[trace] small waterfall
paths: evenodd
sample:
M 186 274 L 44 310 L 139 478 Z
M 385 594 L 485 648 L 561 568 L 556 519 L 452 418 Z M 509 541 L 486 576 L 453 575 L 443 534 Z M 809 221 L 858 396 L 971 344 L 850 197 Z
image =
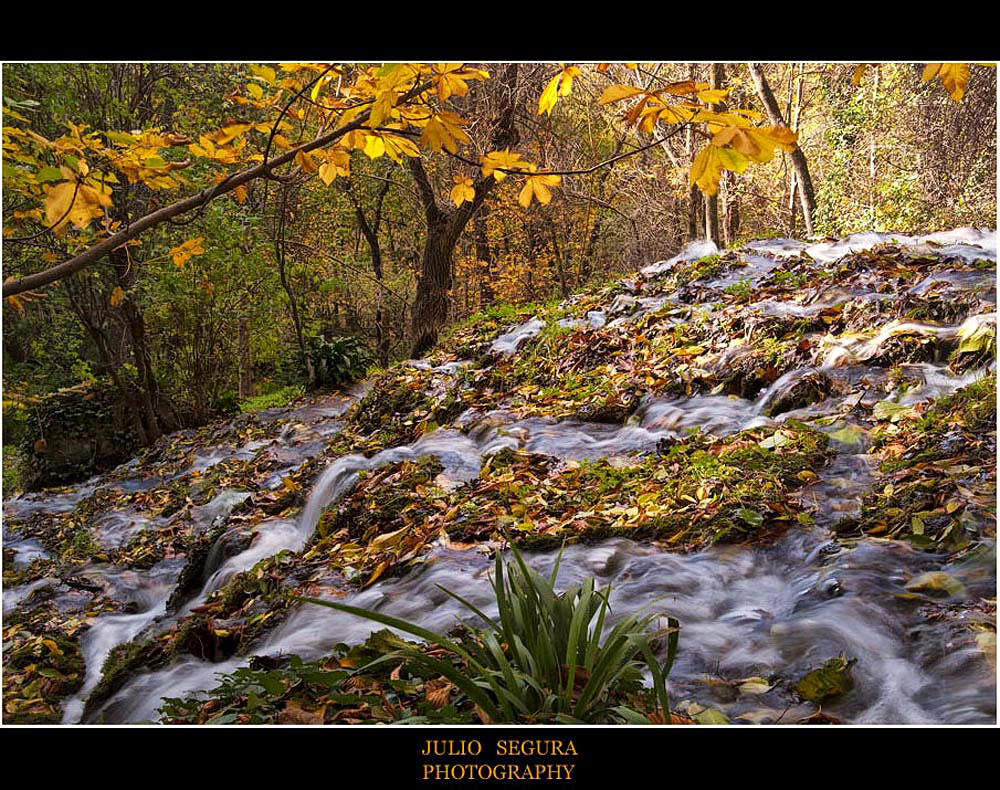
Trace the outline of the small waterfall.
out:
M 439 482 L 444 488 L 478 478 L 484 456 L 509 448 L 572 462 L 655 452 L 662 438 L 681 439 L 698 430 L 720 437 L 757 426 L 775 427 L 794 417 L 831 435 L 829 461 L 795 495 L 812 513 L 816 528 L 793 527 L 767 547 L 721 546 L 686 556 L 621 539 L 565 549 L 559 577 L 560 586 L 592 576 L 613 585 L 614 616 L 620 617 L 661 598 L 662 609 L 682 620 L 681 650 L 670 680 L 672 698 L 697 700 L 722 709 L 732 720 L 789 721 L 801 710 L 786 684 L 761 698 L 714 700 L 706 677 L 774 676 L 789 681 L 840 653 L 858 658 L 855 691 L 823 709 L 856 723 L 982 723 L 995 721 L 995 678 L 981 652 L 956 639 L 955 623 L 929 621 L 907 594 L 907 582 L 928 570 L 950 573 L 969 590 L 955 608 L 995 595 L 995 559 L 982 571 L 887 540 L 863 538 L 835 544 L 825 529 L 856 513 L 879 472 L 868 413 L 883 398 L 908 406 L 948 394 L 981 378 L 984 370 L 955 374 L 941 361 L 898 365 L 902 385 L 885 369 L 866 364 L 892 337 L 905 333 L 932 335 L 953 345 L 995 326 L 996 313 L 982 313 L 953 326 L 897 320 L 863 334 L 814 334 L 812 365 L 785 372 L 752 400 L 709 394 L 666 398 L 648 396 L 624 425 L 469 411 L 448 428 L 433 430 L 410 445 L 334 459 L 316 479 L 302 511 L 295 519 L 272 517 L 238 525 L 211 548 L 199 590 L 176 615 L 165 612 L 184 560 L 175 556 L 147 570 L 129 570 L 106 563 L 79 570 L 136 613 L 96 615 L 79 643 L 87 666 L 83 688 L 65 705 L 63 722 L 78 722 L 86 698 L 100 680 L 102 664 L 114 646 L 169 629 L 239 573 L 283 550 L 302 551 L 325 509 L 345 498 L 365 470 L 431 455 L 445 466 Z M 285 410 L 267 410 L 275 439 L 183 450 L 156 464 L 129 462 L 108 476 L 62 490 L 16 497 L 4 503 L 5 517 L 22 520 L 38 512 L 65 513 L 101 487 L 136 493 L 228 461 L 270 455 L 251 491 L 280 488 L 282 476 L 324 451 L 352 397 Z M 488 576 L 493 563 L 479 551 L 454 551 L 438 545 L 401 577 L 382 580 L 341 600 L 446 631 L 467 612 L 437 586 L 453 589 L 491 615 L 496 611 Z M 798 273 L 846 254 L 888 243 L 940 258 L 995 259 L 995 231 L 960 229 L 928 236 L 857 234 L 841 241 L 811 244 L 784 239 L 755 242 L 736 253 L 741 262 L 702 286 L 717 289 L 744 280 L 760 283 L 791 257 Z M 161 700 L 216 686 L 216 676 L 246 664 L 245 656 L 214 663 L 185 655 L 166 667 L 133 675 L 95 714 L 103 722 L 154 720 Z M 362 641 L 377 625 L 320 607 L 298 606 L 253 651 L 295 653 L 307 659 L 327 655 L 337 643 Z M 207 502 L 162 520 L 135 508 L 97 513 L 86 524 L 102 547 L 122 547 L 137 532 L 181 525 L 201 534 L 225 522 L 249 492 L 223 488 Z M 644 270 L 629 294 L 560 325 L 584 332 L 633 321 L 671 300 L 656 291 L 655 275 L 720 250 L 703 241 Z M 762 314 L 807 316 L 850 299 L 895 298 L 873 290 L 868 275 L 798 293 L 769 291 L 770 298 L 742 307 Z M 994 271 L 925 268 L 902 289 L 917 294 L 975 290 L 985 304 Z M 810 406 L 765 416 L 809 376 L 829 377 L 830 393 Z M 537 316 L 500 335 L 490 346 L 495 354 L 512 355 L 546 326 Z M 37 538 L 10 536 L 5 525 L 4 540 L 21 563 L 46 555 Z M 4 592 L 5 612 L 49 584 L 59 593 L 60 578 L 44 578 Z M 473 361 L 434 363 L 416 359 L 410 366 L 437 374 L 434 387 Z M 551 569 L 554 554 L 528 556 L 538 570 Z M 698 307 L 700 318 L 731 309 L 707 301 Z M 686 312 L 661 314 L 664 325 L 688 320 Z

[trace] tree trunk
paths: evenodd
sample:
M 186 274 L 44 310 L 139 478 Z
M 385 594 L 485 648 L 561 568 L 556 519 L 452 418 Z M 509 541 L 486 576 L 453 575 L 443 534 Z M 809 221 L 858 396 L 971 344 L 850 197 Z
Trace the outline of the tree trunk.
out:
M 721 245 L 719 217 L 719 193 L 705 196 L 705 238 L 717 245 Z M 724 81 L 724 66 L 720 63 L 713 63 L 710 69 L 710 88 L 719 89 Z M 724 111 L 724 103 L 717 103 L 709 106 L 714 111 Z
M 360 203 L 350 190 L 349 185 L 343 189 L 354 206 L 359 228 L 369 246 L 373 271 L 377 282 L 375 320 L 375 331 L 377 355 L 382 366 L 388 365 L 389 351 L 389 338 L 385 328 L 384 315 L 384 273 L 379 235 L 384 201 L 392 182 L 387 179 L 383 183 L 378 195 L 373 220 L 369 222 Z
M 135 397 L 141 410 L 143 440 L 149 444 L 163 434 L 156 408 L 159 398 L 158 386 L 152 369 L 151 356 L 146 336 L 144 319 L 131 290 L 137 278 L 137 266 L 130 259 L 127 245 L 110 251 L 108 257 L 113 269 L 115 285 L 122 290 L 123 296 L 119 309 L 128 331 L 134 364 L 137 374 Z M 127 222 L 127 211 L 123 204 L 127 195 L 115 195 L 118 200 L 112 208 L 112 216 L 123 222 Z
M 306 347 L 296 298 L 290 282 L 287 277 L 285 261 L 286 248 L 285 241 L 285 226 L 288 191 L 288 185 L 283 185 L 281 192 L 281 199 L 274 241 L 280 283 L 288 298 L 301 361 L 310 385 L 315 381 L 315 371 L 309 358 Z
M 492 176 L 479 176 L 474 185 L 474 198 L 457 208 L 443 208 L 439 206 L 428 176 L 419 157 L 407 158 L 407 164 L 414 178 L 426 215 L 427 231 L 412 311 L 411 329 L 412 333 L 411 357 L 420 357 L 436 343 L 439 330 L 447 322 L 449 307 L 449 293 L 452 277 L 452 258 L 454 249 L 462 232 L 495 186 L 497 180 Z M 518 64 L 509 64 L 498 82 L 502 90 L 501 107 L 491 137 L 490 150 L 501 150 L 515 146 L 520 139 L 514 124 Z
M 705 225 L 704 214 L 704 203 L 701 192 L 696 185 L 691 185 L 689 189 L 688 234 L 688 241 L 694 241 L 702 238 Z M 696 155 L 693 128 L 689 125 L 686 131 L 686 149 L 689 165 L 693 165 Z M 689 78 L 693 81 L 697 81 L 697 64 L 689 64 Z
M 801 148 L 797 147 L 790 155 L 795 172 L 807 236 L 812 236 L 814 232 L 813 225 L 813 214 L 815 207 L 815 196 L 806 160 Z M 767 82 L 760 64 L 749 63 L 748 67 L 759 96 L 773 125 L 787 125 L 782 117 L 779 107 Z
M 450 223 L 448 215 L 443 215 L 439 220 L 428 226 L 412 315 L 412 326 L 413 334 L 411 356 L 420 357 L 436 343 L 439 329 L 447 322 L 449 304 L 449 294 L 452 278 L 452 254 L 455 243 L 449 230 Z

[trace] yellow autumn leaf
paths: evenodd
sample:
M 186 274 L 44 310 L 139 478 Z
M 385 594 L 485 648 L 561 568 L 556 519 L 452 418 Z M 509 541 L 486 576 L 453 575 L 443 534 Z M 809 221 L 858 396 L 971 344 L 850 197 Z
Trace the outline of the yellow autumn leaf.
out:
M 929 63 L 925 68 L 922 75 L 922 82 L 927 82 L 936 76 L 940 78 L 943 85 L 955 101 L 962 101 L 969 76 L 969 68 L 967 63 Z
M 24 313 L 24 307 L 23 300 L 17 295 L 13 295 L 6 297 L 7 303 L 19 313 Z
M 699 100 L 707 104 L 716 104 L 726 99 L 729 93 L 729 89 L 710 89 L 708 90 L 701 91 L 696 94 Z
M 398 164 L 402 162 L 402 156 L 417 157 L 420 155 L 419 150 L 414 142 L 408 138 L 391 134 L 384 134 L 382 140 L 386 154 Z
M 526 170 L 528 163 L 521 160 L 521 154 L 506 149 L 502 151 L 494 151 L 489 153 L 481 158 L 481 169 L 484 176 L 493 175 L 498 182 L 505 178 L 508 170 L 521 171 Z
M 605 89 L 598 102 L 601 105 L 607 104 L 636 96 L 645 92 L 642 89 L 631 86 L 617 84 L 619 85 L 612 85 Z
M 113 289 L 110 299 L 110 303 L 114 308 L 121 304 L 124 298 L 124 291 L 120 286 Z
M 538 112 L 539 116 L 544 113 L 551 114 L 551 111 L 554 107 L 557 100 L 559 83 L 561 76 L 561 72 L 553 77 L 546 86 L 539 99 Z
M 465 176 L 458 175 L 453 177 L 455 185 L 450 192 L 450 199 L 457 208 L 467 201 L 471 202 L 475 196 L 475 191 L 473 185 L 473 179 Z
M 257 78 L 272 86 L 275 86 L 276 72 L 272 67 L 266 66 L 261 66 L 254 64 L 248 64 L 249 71 Z
M 443 147 L 453 154 L 457 152 L 458 142 L 465 144 L 471 143 L 471 137 L 460 127 L 468 122 L 454 113 L 442 111 L 432 116 L 425 127 L 420 139 L 421 143 L 435 152 L 439 152 Z
M 533 197 L 543 205 L 547 205 L 551 202 L 552 196 L 548 188 L 560 186 L 561 180 L 560 175 L 545 174 L 529 175 L 518 197 L 519 204 L 525 208 L 529 206 Z
M 350 152 L 342 148 L 327 149 L 324 153 L 327 162 L 319 166 L 319 176 L 328 187 L 338 176 L 350 177 Z
M 374 135 L 370 135 L 366 137 L 363 152 L 371 159 L 376 159 L 385 154 L 385 146 L 381 137 Z
M 174 264 L 183 269 L 184 263 L 194 256 L 204 254 L 204 250 L 202 244 L 204 237 L 199 237 L 187 240 L 177 247 L 171 249 L 169 252 Z
M 703 110 L 695 114 L 692 119 L 695 122 L 703 122 L 707 123 L 713 132 L 728 126 L 735 126 L 741 128 L 748 128 L 751 124 L 747 118 L 743 117 L 742 113 L 738 114 L 734 112 L 718 113 L 707 110 Z
M 747 129 L 745 133 L 760 147 L 760 154 L 750 157 L 758 162 L 767 162 L 772 158 L 775 150 L 790 152 L 795 150 L 797 142 L 797 134 L 787 127 L 783 126 L 770 126 Z
M 571 94 L 573 78 L 581 75 L 580 69 L 575 66 L 560 66 L 561 70 L 548 83 L 539 100 L 538 114 L 550 114 L 556 103 L 558 96 L 567 96 Z
M 438 95 L 441 101 L 447 100 L 451 95 L 465 96 L 468 92 L 467 80 L 484 80 L 489 78 L 488 72 L 481 70 L 466 68 L 461 64 L 436 64 L 432 70 L 432 81 L 436 86 Z
M 720 149 L 719 154 L 720 160 L 725 169 L 740 174 L 744 172 L 749 164 L 750 159 L 739 152 L 728 149 Z
M 318 166 L 314 158 L 310 152 L 300 151 L 295 156 L 294 161 L 307 173 L 315 172 L 318 168 Z
M 92 186 L 82 183 L 78 186 L 70 181 L 64 181 L 51 187 L 47 192 L 45 200 L 46 224 L 59 234 L 71 222 L 77 229 L 84 230 L 92 220 L 102 217 L 104 213 L 103 209 L 111 207 L 111 188 L 104 185 Z
M 211 133 L 206 136 L 219 146 L 227 144 L 253 127 L 253 124 L 247 123 L 245 124 L 233 124 Z
M 750 157 L 755 157 L 761 153 L 761 146 L 748 134 L 748 130 L 733 126 L 727 126 L 717 132 L 712 139 L 712 145 L 720 147 L 730 146 L 734 149 Z
M 661 93 L 665 92 L 672 95 L 685 95 L 696 94 L 701 91 L 709 89 L 709 84 L 704 82 L 697 82 L 688 80 L 670 83 L 657 91 L 657 93 Z
M 384 90 L 378 93 L 372 105 L 370 115 L 370 123 L 372 127 L 380 127 L 386 120 L 391 120 L 392 112 L 397 96 L 396 91 L 391 90 Z
M 704 147 L 693 163 L 690 175 L 690 184 L 697 185 L 702 192 L 708 195 L 716 194 L 720 183 L 723 170 L 728 170 L 738 173 L 744 172 L 750 159 L 745 155 L 737 151 L 710 144 Z

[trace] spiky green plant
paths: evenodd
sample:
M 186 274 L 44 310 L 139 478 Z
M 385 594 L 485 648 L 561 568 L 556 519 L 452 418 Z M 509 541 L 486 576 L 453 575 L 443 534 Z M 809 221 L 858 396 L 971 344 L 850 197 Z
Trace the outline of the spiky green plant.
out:
M 469 626 L 462 638 L 453 639 L 388 615 L 330 601 L 308 598 L 303 600 L 363 617 L 434 643 L 460 657 L 463 668 L 414 648 L 398 651 L 359 669 L 359 673 L 375 664 L 404 658 L 415 668 L 444 676 L 468 697 L 491 722 L 520 722 L 599 723 L 614 722 L 649 723 L 640 712 L 621 704 L 623 683 L 636 678 L 644 665 L 649 670 L 657 706 L 669 722 L 666 680 L 676 654 L 679 629 L 675 618 L 667 616 L 667 628 L 650 630 L 661 614 L 640 612 L 619 620 L 605 636 L 603 632 L 610 605 L 610 586 L 598 591 L 592 577 L 557 594 L 555 590 L 559 559 L 548 579 L 528 567 L 518 549 L 512 545 L 513 562 L 504 563 L 498 551 L 492 585 L 499 610 L 496 621 L 456 593 L 440 588 L 474 613 L 486 626 Z M 666 656 L 662 665 L 655 656 L 654 641 L 666 639 Z

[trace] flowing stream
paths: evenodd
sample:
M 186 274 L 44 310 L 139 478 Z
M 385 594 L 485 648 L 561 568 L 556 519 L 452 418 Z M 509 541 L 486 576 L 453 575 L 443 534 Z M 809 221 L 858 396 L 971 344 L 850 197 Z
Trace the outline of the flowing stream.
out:
M 953 601 L 960 620 L 978 599 L 995 597 L 995 548 L 989 541 L 958 563 L 887 540 L 832 541 L 828 527 L 845 515 L 856 514 L 877 472 L 851 410 L 869 394 L 867 383 L 885 380 L 885 370 L 866 365 L 887 340 L 903 333 L 926 334 L 951 341 L 997 321 L 994 313 L 981 313 L 953 326 L 896 321 L 855 337 L 815 335 L 811 363 L 779 377 L 753 400 L 709 394 L 672 398 L 646 398 L 624 425 L 519 417 L 504 411 L 466 411 L 451 428 L 435 429 L 410 445 L 383 450 L 369 458 L 351 454 L 333 460 L 317 478 L 297 520 L 269 518 L 253 526 L 249 546 L 229 556 L 218 545 L 210 552 L 200 590 L 171 615 L 165 608 L 183 566 L 183 558 L 167 559 L 142 572 L 95 564 L 76 573 L 128 599 L 131 612 L 96 615 L 81 640 L 86 666 L 85 686 L 65 705 L 64 723 L 80 722 L 86 698 L 98 682 L 105 657 L 117 644 L 165 630 L 239 572 L 282 550 L 301 551 L 313 532 L 323 510 L 346 495 L 364 470 L 430 455 L 441 460 L 444 478 L 456 484 L 477 478 L 484 456 L 512 447 L 572 461 L 654 452 L 663 439 L 680 439 L 697 430 L 719 436 L 800 418 L 829 433 L 836 455 L 797 496 L 812 509 L 816 526 L 793 529 L 767 547 L 723 546 L 684 556 L 623 539 L 566 548 L 561 562 L 558 586 L 593 576 L 610 587 L 615 618 L 651 605 L 681 622 L 680 651 L 670 678 L 671 699 L 716 708 L 734 721 L 791 723 L 811 713 L 790 691 L 788 681 L 840 654 L 856 658 L 853 690 L 822 710 L 851 723 L 995 723 L 995 672 L 974 644 L 954 637 L 952 621 L 928 622 L 907 592 L 907 582 L 928 571 L 946 571 L 963 590 Z M 471 614 L 438 587 L 453 589 L 492 615 L 491 560 L 480 551 L 457 551 L 438 544 L 411 572 L 337 599 L 445 631 Z M 766 277 L 786 257 L 807 255 L 819 263 L 886 242 L 967 262 L 995 256 L 995 232 L 964 229 L 921 237 L 858 234 L 840 242 L 807 245 L 793 240 L 757 242 L 744 255 L 746 267 L 708 283 L 712 289 Z M 276 438 L 198 454 L 178 475 L 203 471 L 228 459 L 271 453 L 281 467 L 270 471 L 265 488 L 279 487 L 283 476 L 323 450 L 350 398 L 336 404 L 267 415 L 285 423 Z M 162 669 L 137 673 L 86 720 L 107 723 L 154 721 L 162 699 L 216 686 L 216 676 L 246 664 L 246 656 L 214 663 L 187 656 Z M 327 655 L 338 644 L 362 641 L 377 625 L 324 607 L 302 605 L 253 649 L 258 654 L 294 653 L 308 659 Z M 61 492 L 25 495 L 4 502 L 5 518 L 22 518 L 35 512 L 66 512 L 103 485 L 138 491 L 162 478 L 130 479 L 126 464 L 104 485 L 99 477 Z M 956 375 L 941 361 L 903 366 L 911 385 L 892 394 L 902 406 L 939 397 L 983 377 L 984 369 Z M 134 510 L 104 515 L 91 525 L 103 546 L 118 546 L 143 529 L 165 526 Z M 186 514 L 205 529 L 225 523 L 249 493 L 224 488 L 210 501 Z M 771 408 L 806 376 L 826 376 L 829 391 L 818 403 L 774 414 Z M 949 271 L 925 276 L 912 292 L 934 286 L 981 290 L 986 282 L 979 272 Z M 500 334 L 490 350 L 509 356 L 545 326 L 534 319 Z M 39 541 L 10 534 L 5 524 L 4 542 L 20 565 L 46 554 Z M 762 300 L 757 306 L 762 313 L 809 314 L 823 309 L 822 295 L 812 304 Z M 644 278 L 659 276 L 680 261 L 718 252 L 704 244 L 642 270 Z M 4 611 L 13 610 L 49 579 L 4 591 Z M 604 312 L 592 311 L 571 326 L 595 331 L 607 323 Z M 529 554 L 530 563 L 541 570 L 551 569 L 554 554 Z M 836 441 L 846 429 L 856 429 L 857 440 Z M 453 363 L 437 371 L 452 376 L 463 364 Z M 636 304 L 643 314 L 656 306 Z

